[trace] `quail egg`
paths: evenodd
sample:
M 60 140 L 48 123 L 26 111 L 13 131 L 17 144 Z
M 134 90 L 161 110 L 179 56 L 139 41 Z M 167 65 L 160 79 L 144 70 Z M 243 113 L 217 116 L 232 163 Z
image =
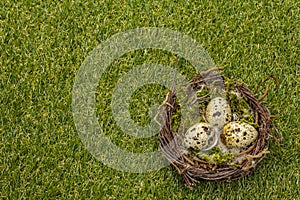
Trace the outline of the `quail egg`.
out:
M 186 148 L 191 148 L 195 150 L 201 150 L 206 148 L 214 141 L 214 137 L 213 130 L 210 125 L 211 124 L 200 122 L 202 123 L 198 123 L 189 128 L 186 133 L 184 139 L 184 144 Z
M 252 126 L 244 122 L 234 121 L 236 122 L 231 122 L 227 124 L 223 127 L 223 131 L 220 136 L 223 143 L 229 148 L 240 148 L 245 147 L 249 145 L 257 139 L 258 133 L 256 129 Z
M 230 106 L 228 102 L 225 98 L 219 97 L 215 97 L 217 98 L 213 98 L 209 103 L 206 110 L 206 118 L 209 123 L 221 129 L 225 124 L 231 121 L 231 110 Z

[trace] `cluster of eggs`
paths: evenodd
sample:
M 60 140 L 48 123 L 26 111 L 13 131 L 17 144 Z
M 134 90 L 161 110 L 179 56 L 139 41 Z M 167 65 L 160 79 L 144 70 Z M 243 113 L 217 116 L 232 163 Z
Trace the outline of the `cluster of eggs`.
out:
M 188 129 L 185 135 L 184 139 L 184 143 L 187 148 L 191 148 L 195 150 L 206 150 L 211 148 L 216 142 L 220 136 L 222 143 L 229 148 L 241 148 L 245 147 L 249 145 L 255 141 L 258 135 L 257 130 L 252 126 L 246 123 L 238 121 L 231 121 L 232 115 L 230 106 L 228 102 L 225 98 L 220 97 L 216 97 L 210 101 L 207 107 L 206 112 L 206 118 L 208 123 L 202 122 L 194 125 Z

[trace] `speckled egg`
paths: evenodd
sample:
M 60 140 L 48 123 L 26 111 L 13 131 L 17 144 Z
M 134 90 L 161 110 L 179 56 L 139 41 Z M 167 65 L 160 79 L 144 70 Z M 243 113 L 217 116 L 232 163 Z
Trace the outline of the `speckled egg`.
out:
M 227 124 L 223 127 L 223 131 L 221 135 L 220 136 L 222 140 L 223 143 L 229 148 L 240 148 L 245 147 L 249 145 L 257 139 L 258 133 L 256 129 L 252 126 L 248 124 L 243 122 L 235 121 L 236 122 L 231 122 Z
M 209 103 L 206 110 L 206 118 L 209 123 L 214 126 L 216 126 L 221 129 L 225 124 L 231 121 L 231 110 L 230 106 L 228 102 L 225 98 L 219 97 L 215 97 L 217 98 L 213 98 Z
M 188 129 L 185 135 L 184 140 L 184 144 L 186 148 L 191 148 L 195 150 L 201 150 L 208 147 L 213 141 L 213 137 L 214 137 L 213 131 L 208 123 L 197 123 Z

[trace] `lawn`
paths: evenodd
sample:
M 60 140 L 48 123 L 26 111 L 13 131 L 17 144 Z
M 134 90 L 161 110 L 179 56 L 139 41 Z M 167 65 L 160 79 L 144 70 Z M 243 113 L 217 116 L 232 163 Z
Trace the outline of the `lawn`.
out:
M 300 105 L 300 5 L 299 1 L 238 1 L 203 1 L 199 3 L 187 0 L 176 3 L 169 1 L 99 1 L 66 1 L 34 0 L 11 1 L 3 0 L 0 4 L 0 150 L 0 198 L 7 199 L 141 199 L 300 199 L 300 121 L 299 117 Z M 113 169 L 94 158 L 84 146 L 77 133 L 72 114 L 72 90 L 76 74 L 84 60 L 97 45 L 115 34 L 139 27 L 155 27 L 168 28 L 182 33 L 198 41 L 209 54 L 217 65 L 224 68 L 224 72 L 227 76 L 243 82 L 260 95 L 264 94 L 265 84 L 258 88 L 259 84 L 272 74 L 276 75 L 281 85 L 278 89 L 273 81 L 268 81 L 270 88 L 266 105 L 272 113 L 278 117 L 272 121 L 282 136 L 281 146 L 272 141 L 269 148 L 270 152 L 251 175 L 230 183 L 223 183 L 204 181 L 190 191 L 183 180 L 171 166 L 152 172 L 136 174 Z M 96 93 L 96 110 L 99 122 L 105 132 L 115 144 L 128 151 L 147 152 L 157 148 L 157 135 L 147 139 L 137 139 L 122 132 L 114 121 L 110 106 L 113 90 L 119 79 L 135 66 L 145 63 L 158 63 L 170 66 L 174 66 L 176 55 L 169 52 L 150 48 L 147 52 L 140 50 L 127 53 L 111 64 L 99 82 Z M 154 103 L 162 103 L 167 90 L 157 85 L 148 85 L 133 93 L 130 106 L 132 118 L 140 125 L 149 123 L 148 109 Z M 179 69 L 189 79 L 195 71 L 189 63 L 181 59 Z

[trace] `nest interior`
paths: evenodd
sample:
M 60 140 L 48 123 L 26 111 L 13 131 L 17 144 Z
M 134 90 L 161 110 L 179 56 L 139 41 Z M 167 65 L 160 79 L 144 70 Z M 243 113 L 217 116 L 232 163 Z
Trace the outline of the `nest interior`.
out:
M 235 82 L 232 85 L 252 109 L 254 118 L 257 125 L 258 137 L 254 142 L 242 151 L 235 155 L 240 157 L 239 163 L 235 165 L 227 164 L 229 163 L 215 164 L 211 163 L 206 160 L 202 159 L 197 156 L 187 152 L 179 140 L 178 133 L 173 121 L 173 116 L 180 108 L 177 98 L 175 88 L 176 87 L 172 86 L 165 101 L 160 108 L 161 122 L 161 127 L 159 135 L 159 139 L 160 147 L 168 161 L 173 165 L 182 176 L 187 185 L 195 185 L 201 180 L 205 180 L 224 181 L 228 182 L 234 180 L 242 178 L 252 172 L 256 166 L 268 152 L 268 138 L 270 131 L 270 121 L 271 115 L 268 110 L 256 97 L 248 87 L 241 83 Z M 212 73 L 208 72 L 196 75 L 188 84 L 194 89 L 198 88 L 217 79 L 218 80 L 225 81 L 224 75 L 216 74 Z M 213 86 L 216 87 L 218 83 Z

